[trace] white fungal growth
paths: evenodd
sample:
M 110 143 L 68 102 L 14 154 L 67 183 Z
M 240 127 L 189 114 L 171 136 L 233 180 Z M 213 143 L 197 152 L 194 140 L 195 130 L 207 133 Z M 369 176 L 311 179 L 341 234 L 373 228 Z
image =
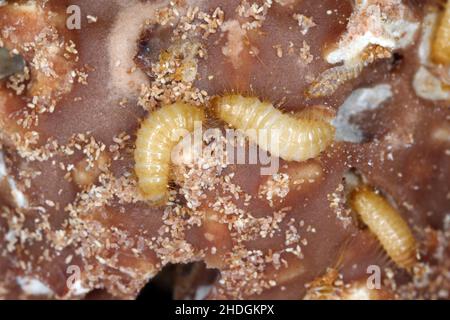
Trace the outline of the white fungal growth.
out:
M 258 98 L 252 97 L 245 97 L 237 95 L 232 95 L 219 98 L 216 101 L 216 112 L 218 117 L 235 128 L 242 131 L 251 141 L 257 143 L 260 148 L 271 153 L 273 155 L 288 161 L 302 161 L 319 156 L 334 140 L 334 127 L 326 121 L 316 120 L 318 119 L 297 118 L 290 115 L 284 114 L 268 102 L 261 102 Z
M 24 208 L 28 207 L 28 201 L 25 195 L 17 186 L 17 184 L 15 180 L 12 176 L 8 174 L 7 169 L 5 164 L 3 152 L 0 151 L 0 180 L 1 182 L 5 178 L 9 188 L 9 190 L 16 205 L 20 208 Z

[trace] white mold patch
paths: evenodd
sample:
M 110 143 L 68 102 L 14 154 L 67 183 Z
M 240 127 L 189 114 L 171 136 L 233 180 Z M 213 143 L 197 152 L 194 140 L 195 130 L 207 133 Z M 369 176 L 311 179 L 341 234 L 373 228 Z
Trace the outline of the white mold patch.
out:
M 357 125 L 352 123 L 351 122 L 352 117 L 364 111 L 377 109 L 385 102 L 393 96 L 391 86 L 387 84 L 381 84 L 371 88 L 364 88 L 356 90 L 350 95 L 339 109 L 337 116 L 331 123 L 336 127 L 336 140 L 358 143 L 362 142 L 364 137 L 363 133 Z

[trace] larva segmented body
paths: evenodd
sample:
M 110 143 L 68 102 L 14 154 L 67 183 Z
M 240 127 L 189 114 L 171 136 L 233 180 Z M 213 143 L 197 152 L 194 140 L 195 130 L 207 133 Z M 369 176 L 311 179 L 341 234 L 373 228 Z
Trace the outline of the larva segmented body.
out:
M 351 63 L 338 66 L 328 69 L 321 73 L 309 88 L 307 92 L 308 95 L 315 98 L 317 97 L 330 96 L 343 84 L 348 81 L 355 79 L 360 76 L 364 68 L 369 65 L 380 59 L 390 58 L 392 54 L 389 49 L 376 45 L 370 45 L 363 51 L 358 60 Z
M 354 210 L 358 213 L 362 220 L 376 236 L 384 249 L 392 260 L 400 267 L 410 270 L 416 262 L 416 241 L 407 223 L 393 207 L 381 196 L 375 193 L 371 188 L 365 186 L 359 188 L 354 191 L 351 197 L 351 204 Z
M 432 44 L 432 57 L 435 62 L 446 65 L 450 65 L 450 6 L 450 2 L 447 1 L 444 14 L 440 20 L 440 23 L 437 28 L 435 38 Z
M 273 155 L 288 161 L 302 161 L 316 157 L 330 145 L 334 139 L 335 128 L 328 122 L 311 119 L 298 119 L 292 116 L 284 114 L 268 102 L 261 102 L 258 98 L 250 97 L 245 97 L 238 95 L 231 95 L 220 98 L 216 100 L 216 112 L 219 118 L 226 122 L 235 128 L 243 131 L 249 138 L 253 142 L 257 143 L 263 150 L 268 151 Z
M 205 119 L 204 111 L 197 107 L 182 103 L 175 103 L 175 104 L 164 106 L 151 114 L 143 122 L 137 134 L 136 149 L 134 154 L 135 160 L 135 171 L 138 178 L 139 186 L 145 198 L 150 201 L 155 202 L 162 201 L 167 195 L 169 179 L 172 150 L 182 137 L 176 134 L 182 131 L 193 132 L 195 127 L 195 122 L 201 122 Z
M 361 73 L 364 67 L 363 63 L 360 63 L 353 66 L 349 66 L 345 65 L 335 67 L 328 69 L 321 74 L 319 76 L 309 88 L 307 94 L 310 96 L 315 98 L 318 97 L 330 96 L 344 83 L 350 80 L 357 78 Z
M 306 108 L 300 112 L 295 114 L 296 119 L 304 119 L 321 121 L 325 122 L 330 123 L 335 119 L 336 115 L 336 111 L 328 107 L 320 105 L 316 105 L 318 106 L 314 106 Z

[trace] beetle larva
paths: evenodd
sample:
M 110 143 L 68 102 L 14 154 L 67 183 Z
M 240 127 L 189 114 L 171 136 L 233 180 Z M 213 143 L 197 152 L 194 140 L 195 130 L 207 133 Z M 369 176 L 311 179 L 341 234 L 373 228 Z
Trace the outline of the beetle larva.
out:
M 182 137 L 178 135 L 181 131 L 188 132 L 193 132 L 195 127 L 195 122 L 203 122 L 205 115 L 202 109 L 183 103 L 175 103 L 175 104 L 164 106 L 151 114 L 143 122 L 137 134 L 136 149 L 134 154 L 135 160 L 135 171 L 138 178 L 139 186 L 145 198 L 150 201 L 155 202 L 161 201 L 166 198 L 168 188 L 171 159 L 171 154 L 172 150 Z
M 393 54 L 387 49 L 377 45 L 369 45 L 355 61 L 328 69 L 319 75 L 308 89 L 307 91 L 307 95 L 314 98 L 328 96 L 332 95 L 338 88 L 346 82 L 355 79 L 360 76 L 364 68 L 380 59 L 390 58 Z
M 435 62 L 446 65 L 450 64 L 450 1 L 447 1 L 445 11 L 441 19 L 440 18 L 440 23 L 436 31 L 436 35 L 432 45 L 432 57 Z
M 357 78 L 361 73 L 363 69 L 364 65 L 360 63 L 353 66 L 349 66 L 345 65 L 337 66 L 326 70 L 321 74 L 318 77 L 308 89 L 307 94 L 311 97 L 320 97 L 329 96 L 333 94 L 342 84 L 350 80 Z
M 416 261 L 416 241 L 407 223 L 393 207 L 381 196 L 375 193 L 371 188 L 365 186 L 356 189 L 352 194 L 350 199 L 353 209 L 358 213 L 362 220 L 375 235 L 390 258 L 400 267 L 410 270 L 414 265 Z
M 268 102 L 261 102 L 258 98 L 250 97 L 245 97 L 238 95 L 231 95 L 216 99 L 215 106 L 218 117 L 235 128 L 243 131 L 246 136 L 253 142 L 257 143 L 261 149 L 268 151 L 273 155 L 288 161 L 302 161 L 316 157 L 332 143 L 335 130 L 333 126 L 325 121 L 310 119 L 297 119 L 296 117 L 284 114 Z

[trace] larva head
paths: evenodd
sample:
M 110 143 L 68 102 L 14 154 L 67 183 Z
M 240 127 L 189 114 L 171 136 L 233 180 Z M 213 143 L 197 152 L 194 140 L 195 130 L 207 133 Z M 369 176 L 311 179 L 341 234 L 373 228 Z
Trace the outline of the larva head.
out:
M 365 194 L 369 194 L 373 192 L 374 192 L 374 190 L 366 185 L 360 185 L 356 187 L 355 187 L 353 191 L 350 193 L 349 198 L 349 202 L 351 207 L 356 211 L 358 211 L 358 202 L 360 197 Z

